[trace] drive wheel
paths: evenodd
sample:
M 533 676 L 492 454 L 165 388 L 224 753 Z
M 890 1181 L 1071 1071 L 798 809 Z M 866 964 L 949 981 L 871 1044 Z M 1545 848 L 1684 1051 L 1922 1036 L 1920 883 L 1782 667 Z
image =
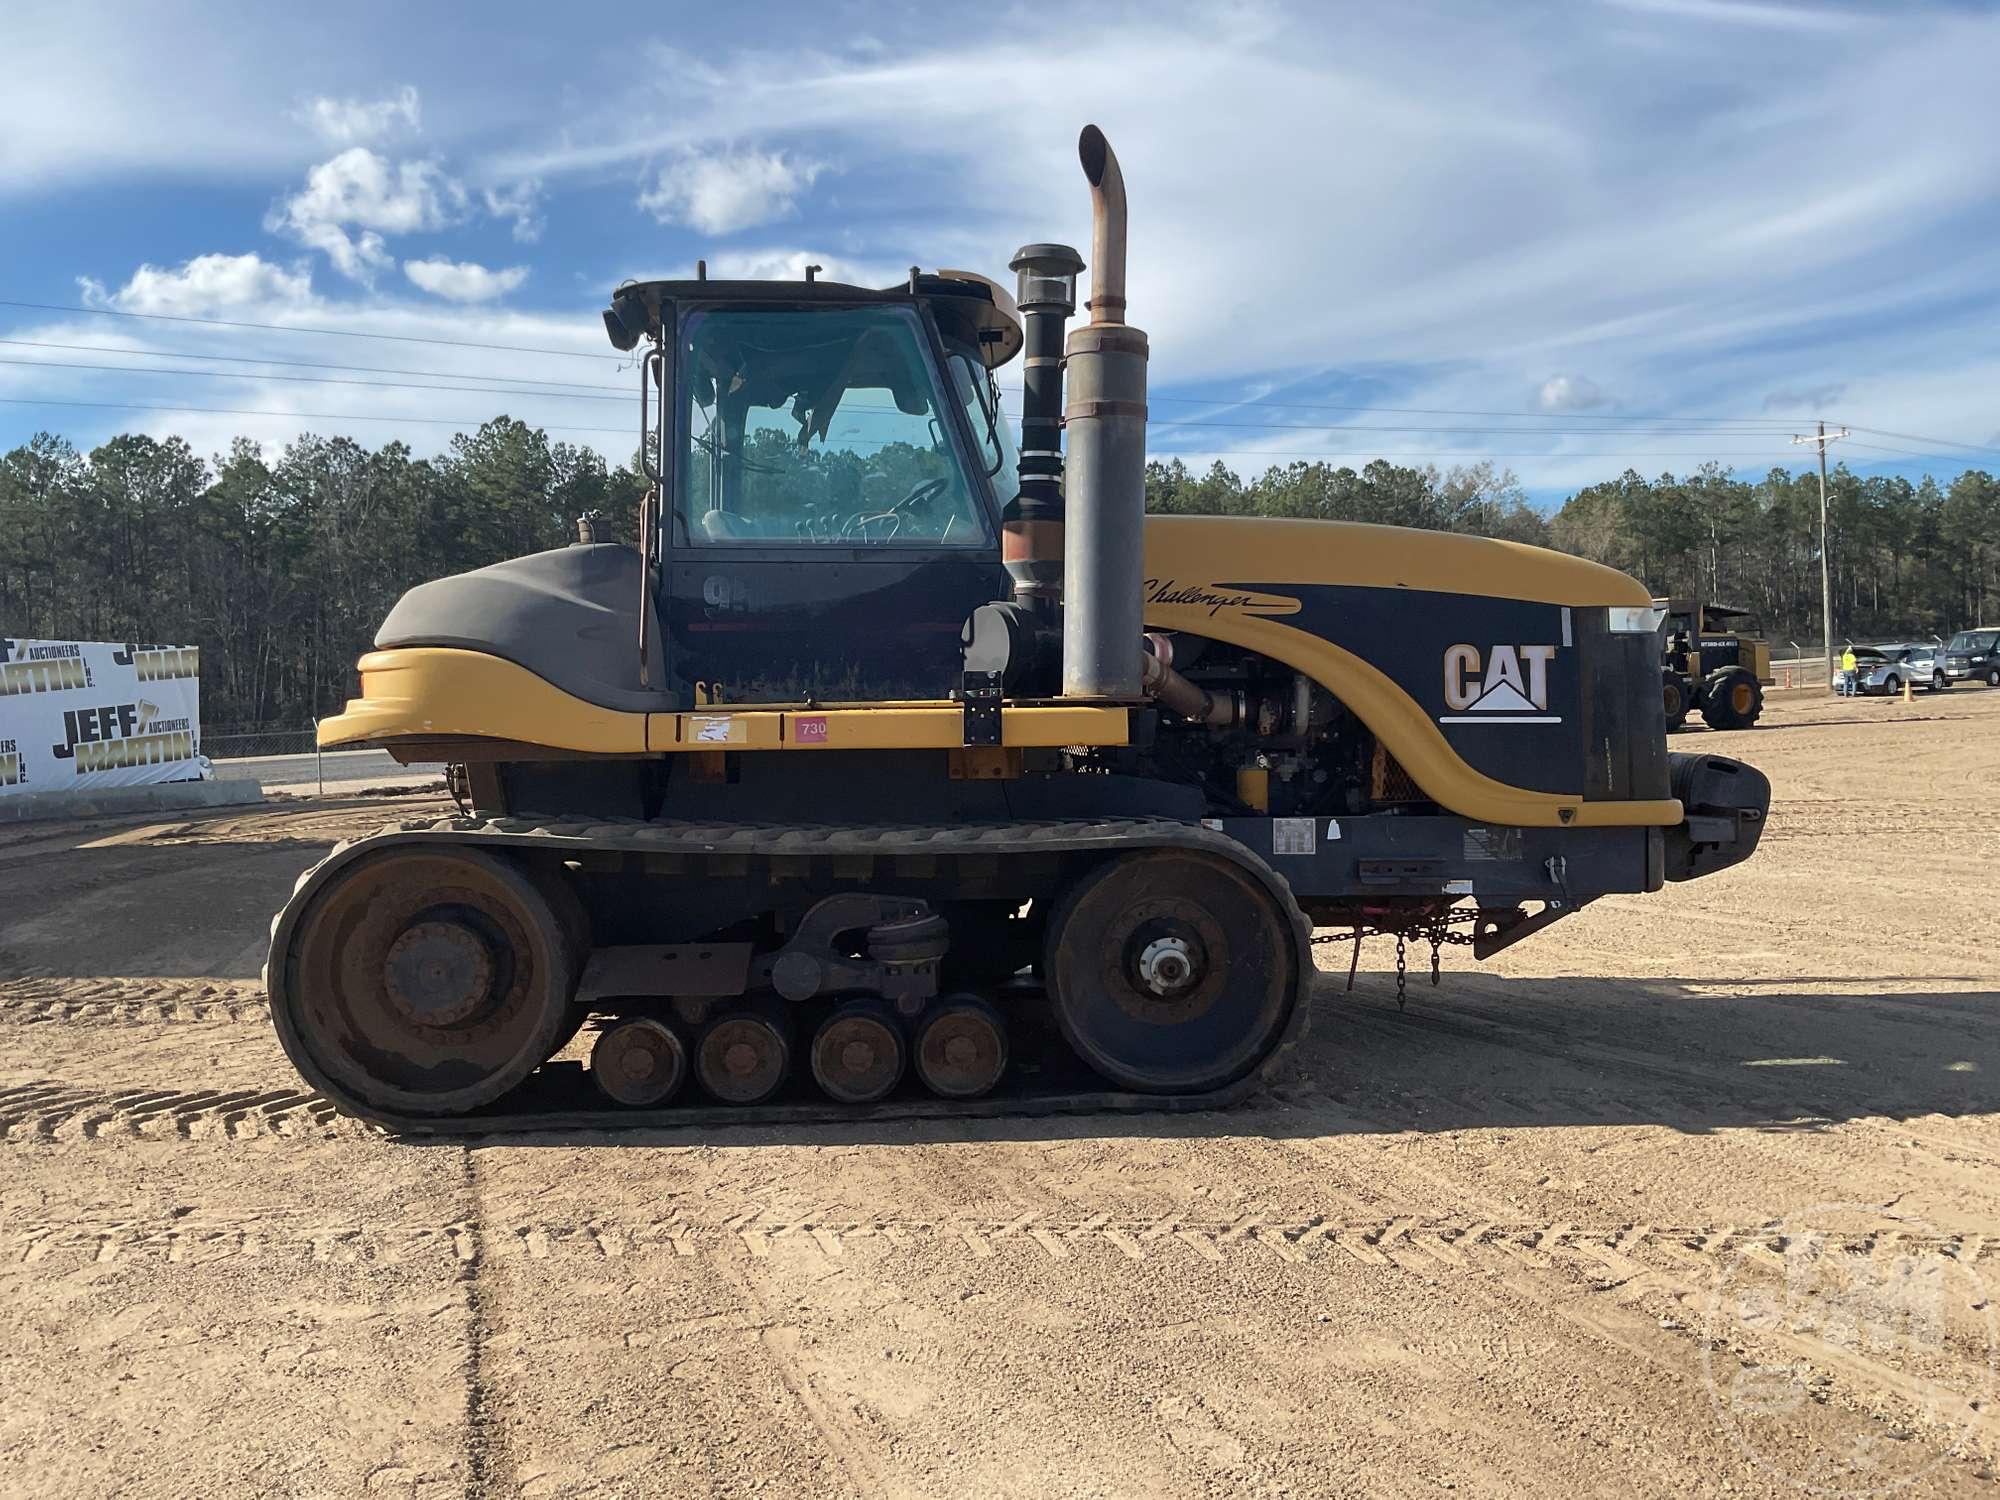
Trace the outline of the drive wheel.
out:
M 1690 709 L 1689 696 L 1685 685 L 1679 674 L 1668 672 L 1663 675 L 1663 697 L 1665 713 L 1665 727 L 1670 733 L 1683 727 Z
M 1709 679 L 1702 706 L 1702 718 L 1710 728 L 1720 730 L 1746 729 L 1753 726 L 1761 713 L 1763 705 L 1763 686 L 1754 674 L 1740 667 L 1727 669 Z
M 301 915 L 281 968 L 284 980 L 272 995 L 274 1021 L 287 1052 L 308 1081 L 374 1109 L 433 1115 L 460 1114 L 500 1098 L 556 1051 L 575 1030 L 570 1001 L 578 968 L 575 940 L 543 891 L 515 865 L 479 850 L 404 847 L 357 860 L 335 875 Z
M 903 1035 L 892 1014 L 878 1002 L 861 1001 L 838 1009 L 821 1024 L 812 1042 L 811 1065 L 814 1078 L 830 1099 L 847 1104 L 873 1103 L 889 1094 L 902 1077 L 907 1056 Z
M 1275 897 L 1248 872 L 1217 856 L 1193 851 L 1161 850 L 1123 855 L 1095 869 L 1067 894 L 1050 922 L 1045 969 L 1059 1027 L 1071 1047 L 1100 1074 L 1123 1087 L 1147 1093 L 1206 1092 L 1250 1074 L 1279 1043 L 1310 976 L 1301 973 L 1289 917 Z

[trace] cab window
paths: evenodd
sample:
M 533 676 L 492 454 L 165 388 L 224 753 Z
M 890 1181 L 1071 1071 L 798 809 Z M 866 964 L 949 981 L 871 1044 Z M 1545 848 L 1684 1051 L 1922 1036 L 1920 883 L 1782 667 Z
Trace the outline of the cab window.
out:
M 680 389 L 687 394 L 687 440 L 677 512 L 677 537 L 692 545 L 975 548 L 989 544 L 989 527 L 953 435 L 949 410 L 918 316 L 912 308 L 867 308 L 697 311 L 683 322 Z

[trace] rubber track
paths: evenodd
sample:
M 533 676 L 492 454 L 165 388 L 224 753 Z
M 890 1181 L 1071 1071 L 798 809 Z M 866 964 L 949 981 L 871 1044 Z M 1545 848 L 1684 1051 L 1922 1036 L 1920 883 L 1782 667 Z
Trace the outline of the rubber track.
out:
M 888 826 L 706 824 L 574 818 L 448 818 L 391 825 L 374 834 L 340 845 L 298 879 L 291 897 L 272 922 L 272 957 L 263 972 L 281 1045 L 305 1079 L 343 1112 L 407 1134 L 454 1135 L 558 1129 L 710 1128 L 922 1118 L 981 1118 L 1072 1113 L 1186 1112 L 1228 1107 L 1252 1094 L 1303 1034 L 1314 973 L 1309 924 L 1282 877 L 1241 843 L 1201 826 L 1157 819 Z M 634 1110 L 605 1102 L 575 1065 L 543 1066 L 507 1099 L 465 1115 L 446 1117 L 404 1115 L 367 1106 L 318 1072 L 289 1028 L 287 1007 L 276 987 L 300 914 L 323 884 L 346 865 L 377 851 L 396 846 L 469 847 L 504 856 L 519 852 L 621 853 L 794 862 L 839 858 L 922 859 L 1118 853 L 1146 849 L 1185 849 L 1213 854 L 1237 864 L 1270 890 L 1291 923 L 1301 993 L 1279 1042 L 1256 1070 L 1224 1088 L 1197 1093 L 1151 1095 L 1091 1085 L 1037 1093 L 1003 1086 L 980 1100 L 954 1101 L 927 1095 L 853 1107 L 823 1101 L 742 1107 L 699 1105 Z

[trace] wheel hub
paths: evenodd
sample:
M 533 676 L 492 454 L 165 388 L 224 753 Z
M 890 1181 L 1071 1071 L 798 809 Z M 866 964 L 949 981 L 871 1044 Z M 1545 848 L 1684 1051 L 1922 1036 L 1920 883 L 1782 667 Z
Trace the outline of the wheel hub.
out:
M 1157 938 L 1147 944 L 1140 954 L 1138 965 L 1140 979 L 1152 992 L 1163 997 L 1175 995 L 1192 985 L 1199 977 L 1197 961 L 1191 946 L 1185 939 L 1170 936 Z
M 387 999 L 407 1019 L 428 1027 L 450 1027 L 464 1024 L 486 1009 L 493 995 L 494 957 L 484 937 L 461 923 L 444 918 L 417 922 L 405 930 L 390 947 L 383 961 L 383 978 Z

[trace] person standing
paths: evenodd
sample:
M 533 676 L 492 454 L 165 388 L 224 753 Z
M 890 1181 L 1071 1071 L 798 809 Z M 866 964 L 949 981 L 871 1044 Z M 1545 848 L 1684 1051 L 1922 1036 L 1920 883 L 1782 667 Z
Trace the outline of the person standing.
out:
M 1851 644 L 1844 649 L 1840 659 L 1840 696 L 1852 698 L 1857 695 L 1857 658 Z

